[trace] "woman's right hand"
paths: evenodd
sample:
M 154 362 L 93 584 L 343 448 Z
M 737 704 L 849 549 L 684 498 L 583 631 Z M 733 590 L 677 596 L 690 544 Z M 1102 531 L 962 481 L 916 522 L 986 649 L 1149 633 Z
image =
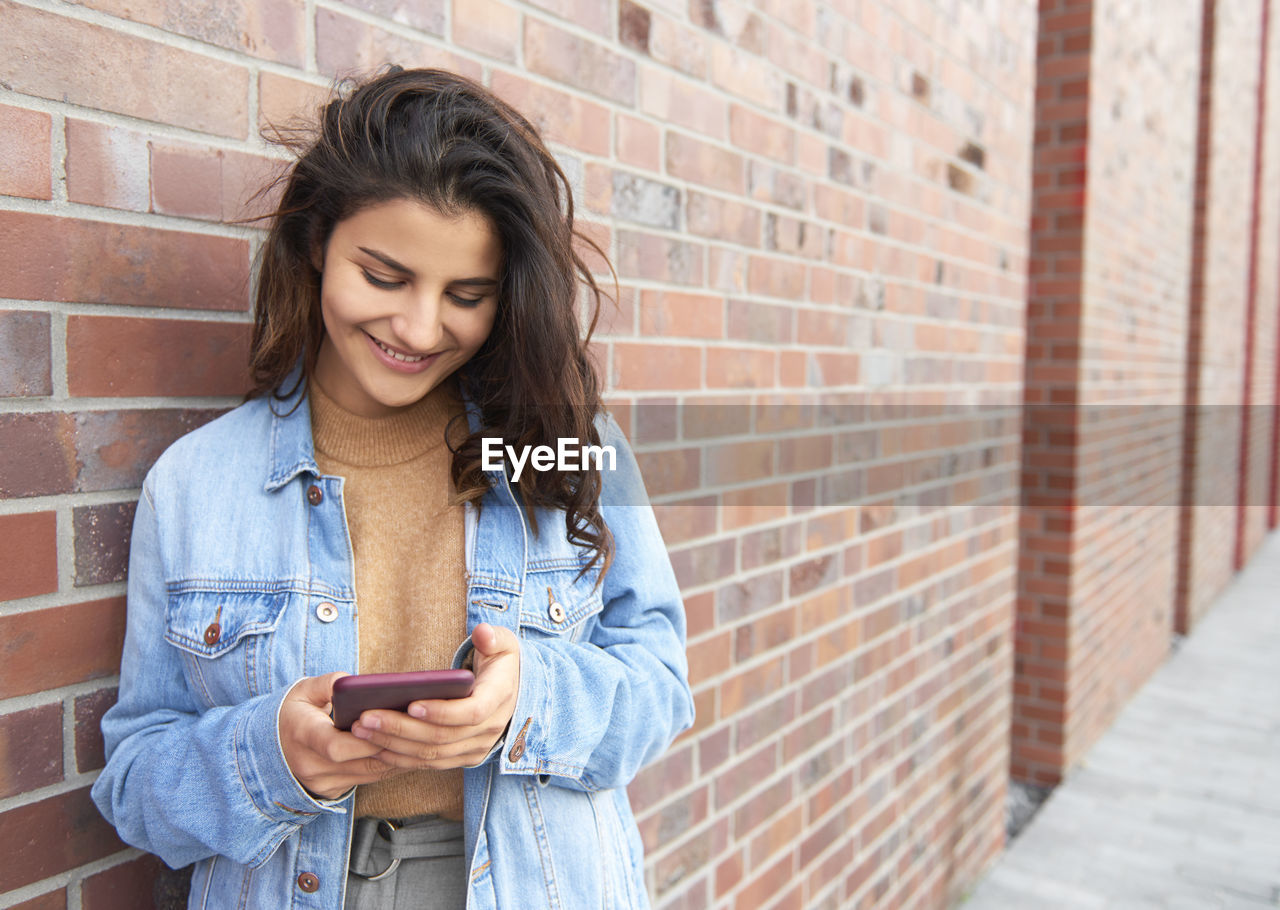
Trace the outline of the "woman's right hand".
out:
M 337 798 L 355 785 L 373 782 L 400 773 L 400 769 L 377 758 L 382 748 L 336 728 L 329 714 L 334 682 L 347 673 L 335 672 L 323 676 L 303 678 L 294 685 L 283 701 L 279 714 L 279 737 L 285 760 L 295 778 L 314 796 L 327 799 Z

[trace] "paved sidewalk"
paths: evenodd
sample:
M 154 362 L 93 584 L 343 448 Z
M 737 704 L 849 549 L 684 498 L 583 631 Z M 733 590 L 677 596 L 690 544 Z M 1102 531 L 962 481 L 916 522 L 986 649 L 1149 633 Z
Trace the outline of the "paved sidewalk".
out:
M 1082 763 L 1053 794 L 972 895 L 958 906 L 964 910 L 1039 910 L 1043 908 L 1104 908 L 1108 910 L 1234 908 L 1249 910 L 1280 907 L 1280 532 L 1272 534 L 1195 630 L 1140 691 Z

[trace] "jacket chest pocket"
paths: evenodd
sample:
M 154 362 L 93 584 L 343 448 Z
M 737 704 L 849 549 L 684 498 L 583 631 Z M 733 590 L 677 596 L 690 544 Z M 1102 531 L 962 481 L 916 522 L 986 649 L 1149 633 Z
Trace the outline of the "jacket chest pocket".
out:
M 188 684 L 197 697 L 209 707 L 236 704 L 271 689 L 274 636 L 292 595 L 287 593 L 190 591 L 171 594 L 168 602 L 165 639 L 182 652 Z
M 571 567 L 557 563 L 549 566 L 531 565 L 526 575 L 526 591 L 521 601 L 519 619 L 521 634 L 542 637 L 554 637 L 576 641 L 589 635 L 590 629 L 602 610 L 601 590 L 594 584 L 599 573 L 590 572 L 576 578 L 579 567 L 575 562 Z

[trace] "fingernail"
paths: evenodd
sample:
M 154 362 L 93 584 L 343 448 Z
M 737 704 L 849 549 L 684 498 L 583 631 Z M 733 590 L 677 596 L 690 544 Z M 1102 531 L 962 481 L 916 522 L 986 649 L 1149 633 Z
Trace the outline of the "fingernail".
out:
M 380 719 L 376 716 L 368 716 L 370 717 L 360 719 L 360 723 L 371 730 L 379 730 L 381 725 Z
M 367 739 L 371 736 L 371 731 L 358 724 L 351 727 L 351 733 L 358 738 Z
M 414 704 L 409 707 L 408 712 L 412 717 L 420 719 L 424 718 L 426 715 L 426 711 L 424 707 L 418 704 Z

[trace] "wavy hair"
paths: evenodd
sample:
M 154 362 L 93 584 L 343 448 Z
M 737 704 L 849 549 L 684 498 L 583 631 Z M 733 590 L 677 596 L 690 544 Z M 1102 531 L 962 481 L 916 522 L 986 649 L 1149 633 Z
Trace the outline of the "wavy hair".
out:
M 442 70 L 395 68 L 339 91 L 324 107 L 316 126 L 276 132 L 273 140 L 292 149 L 297 158 L 272 186 L 282 189 L 258 262 L 250 364 L 254 396 L 290 397 L 296 390 L 281 387 L 299 361 L 304 382 L 312 377 L 324 332 L 320 306 L 321 274 L 314 265 L 315 252 L 324 248 L 336 224 L 368 206 L 401 198 L 424 202 L 446 216 L 475 211 L 487 217 L 503 246 L 497 312 L 491 333 L 476 355 L 456 372 L 461 392 L 479 408 L 481 426 L 460 441 L 450 426 L 451 477 L 461 499 L 479 504 L 491 481 L 482 468 L 481 437 L 499 435 L 508 446 L 554 446 L 561 436 L 600 446 L 594 419 L 603 409 L 598 376 L 588 356 L 588 344 L 598 320 L 602 294 L 575 245 L 579 241 L 608 261 L 600 247 L 575 229 L 572 193 L 566 176 L 527 119 L 476 82 Z M 564 510 L 567 539 L 590 554 L 583 573 L 599 564 L 602 578 L 612 560 L 613 539 L 599 511 L 600 470 L 525 472 L 517 486 L 535 535 L 538 508 Z M 583 337 L 576 308 L 581 288 L 586 288 L 591 320 Z

